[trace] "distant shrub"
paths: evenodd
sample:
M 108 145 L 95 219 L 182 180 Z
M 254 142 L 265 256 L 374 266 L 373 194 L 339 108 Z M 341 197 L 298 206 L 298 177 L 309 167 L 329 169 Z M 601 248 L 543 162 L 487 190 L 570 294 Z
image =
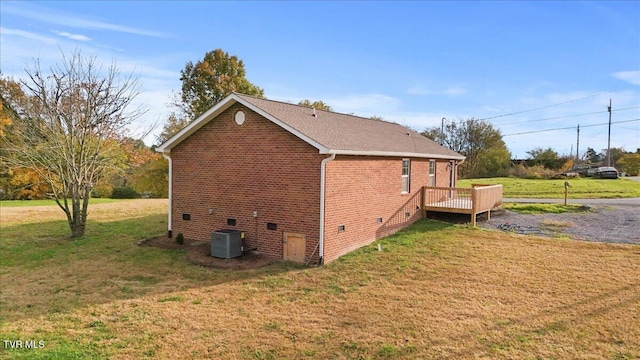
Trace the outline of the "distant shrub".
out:
M 107 198 L 111 196 L 113 192 L 113 188 L 111 185 L 105 184 L 99 184 L 101 185 L 97 185 L 92 189 L 91 196 L 93 198 Z
M 178 233 L 176 237 L 176 241 L 179 245 L 183 245 L 184 243 L 184 237 L 182 233 Z
M 527 167 L 522 164 L 516 164 L 515 166 L 510 169 L 509 168 L 508 174 L 509 176 L 519 178 L 525 178 L 527 175 Z
M 128 199 L 139 198 L 140 196 L 133 188 L 126 186 L 122 187 L 114 187 L 111 196 L 111 198 L 116 199 Z
M 544 168 L 542 165 L 536 165 L 529 167 L 521 164 L 517 164 L 509 170 L 509 176 L 518 178 L 531 179 L 550 179 L 557 175 L 558 171 Z

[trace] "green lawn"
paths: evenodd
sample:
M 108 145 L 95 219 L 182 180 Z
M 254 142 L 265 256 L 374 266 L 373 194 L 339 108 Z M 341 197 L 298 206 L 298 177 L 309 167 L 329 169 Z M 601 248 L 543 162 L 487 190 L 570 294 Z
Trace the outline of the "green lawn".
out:
M 567 204 L 569 205 L 555 204 L 533 203 L 503 203 L 502 208 L 516 212 L 520 213 L 529 214 L 556 213 L 573 213 L 588 212 L 590 208 L 582 205 Z
M 623 178 L 617 179 L 604 179 L 582 178 L 570 179 L 566 180 L 562 179 L 552 179 L 548 180 L 538 179 L 530 179 L 510 178 L 504 177 L 504 178 L 470 179 L 459 180 L 457 186 L 462 188 L 469 187 L 473 184 L 503 184 L 503 197 L 510 198 L 563 198 L 565 189 L 565 181 L 568 181 L 570 185 L 569 192 L 569 198 L 583 198 L 587 199 L 602 198 L 625 198 L 640 197 L 640 183 L 632 180 Z
M 135 245 L 139 240 L 166 233 L 166 200 L 133 200 L 92 206 L 86 236 L 72 242 L 61 210 L 38 207 L 38 217 L 25 217 L 31 208 L 5 208 L 0 223 L 0 337 L 4 340 L 43 340 L 43 349 L 12 349 L 0 345 L 0 359 L 170 359 L 440 359 L 481 358 L 490 359 L 583 358 L 629 359 L 640 357 L 640 247 L 530 237 L 424 220 L 406 230 L 362 248 L 323 267 L 308 268 L 283 262 L 255 270 L 236 271 L 208 269 L 190 264 L 180 250 L 162 250 Z

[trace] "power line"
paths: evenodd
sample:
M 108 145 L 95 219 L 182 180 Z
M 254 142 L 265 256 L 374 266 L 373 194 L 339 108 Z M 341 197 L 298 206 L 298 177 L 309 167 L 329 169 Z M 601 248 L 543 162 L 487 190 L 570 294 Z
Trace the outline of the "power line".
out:
M 508 125 L 525 123 L 530 122 L 543 121 L 561 119 L 566 118 L 583 116 L 590 115 L 605 113 L 607 113 L 607 111 L 597 111 L 599 112 L 595 112 L 580 114 L 570 115 L 555 117 L 539 119 L 527 120 L 515 122 L 496 124 L 494 125 Z
M 599 130 L 601 131 L 598 131 L 594 133 L 590 134 L 590 136 L 586 137 L 587 138 L 583 140 L 590 140 L 600 136 L 602 134 L 603 130 Z
M 591 95 L 584 97 L 563 102 L 549 105 L 541 107 L 525 110 L 510 113 L 501 115 L 498 115 L 490 117 L 478 119 L 479 121 L 488 120 L 524 113 L 548 108 L 566 104 L 602 95 L 607 94 L 613 92 L 611 91 L 607 92 L 604 92 Z
M 496 124 L 493 125 L 508 125 L 524 123 L 530 122 L 543 121 L 561 119 L 566 118 L 583 116 L 590 115 L 600 114 L 604 113 L 608 113 L 608 111 L 604 110 L 606 111 L 602 111 L 587 113 L 577 114 L 546 118 L 538 119 L 527 120 L 515 122 Z M 635 107 L 630 107 L 619 109 L 612 109 L 612 112 L 622 111 L 627 110 L 640 108 L 640 106 L 633 106 Z
M 557 128 L 538 130 L 529 131 L 525 132 L 515 133 L 503 135 L 503 137 L 508 136 L 520 135 L 527 134 L 553 131 L 562 130 L 575 129 L 575 125 L 570 127 Z M 633 119 L 621 121 L 613 122 L 611 124 L 627 123 L 629 122 L 640 121 L 640 118 L 636 118 L 638 119 Z M 602 123 L 600 124 L 582 125 L 583 128 L 607 125 L 610 123 Z

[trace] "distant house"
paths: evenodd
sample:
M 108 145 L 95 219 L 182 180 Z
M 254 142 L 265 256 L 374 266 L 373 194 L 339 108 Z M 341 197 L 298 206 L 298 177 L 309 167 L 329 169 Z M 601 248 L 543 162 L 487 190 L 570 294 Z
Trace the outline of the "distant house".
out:
M 297 262 L 329 263 L 342 255 L 407 226 L 422 217 L 421 196 L 423 186 L 455 187 L 458 167 L 465 157 L 442 146 L 416 132 L 394 123 L 325 111 L 233 93 L 198 118 L 158 148 L 170 161 L 170 189 L 169 234 L 178 233 L 195 240 L 209 240 L 212 232 L 221 229 L 238 229 L 245 233 L 243 244 L 245 250 L 255 250 L 270 257 Z

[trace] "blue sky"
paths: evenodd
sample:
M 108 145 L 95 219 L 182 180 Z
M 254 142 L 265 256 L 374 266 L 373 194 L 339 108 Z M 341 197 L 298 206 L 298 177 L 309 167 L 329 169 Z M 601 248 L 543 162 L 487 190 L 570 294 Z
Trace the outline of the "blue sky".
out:
M 365 116 L 377 115 L 421 131 L 427 127 L 440 126 L 443 116 L 448 122 L 473 117 L 489 121 L 505 135 L 504 140 L 514 157 L 526 157 L 527 150 L 550 147 L 562 154 L 576 153 L 576 125 L 580 125 L 580 154 L 589 146 L 599 151 L 607 147 L 607 125 L 609 99 L 613 101 L 611 146 L 633 151 L 640 146 L 640 1 L 564 2 L 455 2 L 418 1 L 402 2 L 365 1 L 349 2 L 280 2 L 62 1 L 20 2 L 3 0 L 0 4 L 0 69 L 4 75 L 23 78 L 25 66 L 36 56 L 46 66 L 60 61 L 61 51 L 68 53 L 77 48 L 107 64 L 114 62 L 122 71 L 139 73 L 142 86 L 138 102 L 150 109 L 143 122 L 163 121 L 170 110 L 167 104 L 180 87 L 180 72 L 188 61 L 198 62 L 207 51 L 220 48 L 244 60 L 248 80 L 264 89 L 269 99 L 294 102 L 304 99 L 323 100 L 337 111 Z M 537 131 L 567 127 L 572 129 L 541 132 Z

